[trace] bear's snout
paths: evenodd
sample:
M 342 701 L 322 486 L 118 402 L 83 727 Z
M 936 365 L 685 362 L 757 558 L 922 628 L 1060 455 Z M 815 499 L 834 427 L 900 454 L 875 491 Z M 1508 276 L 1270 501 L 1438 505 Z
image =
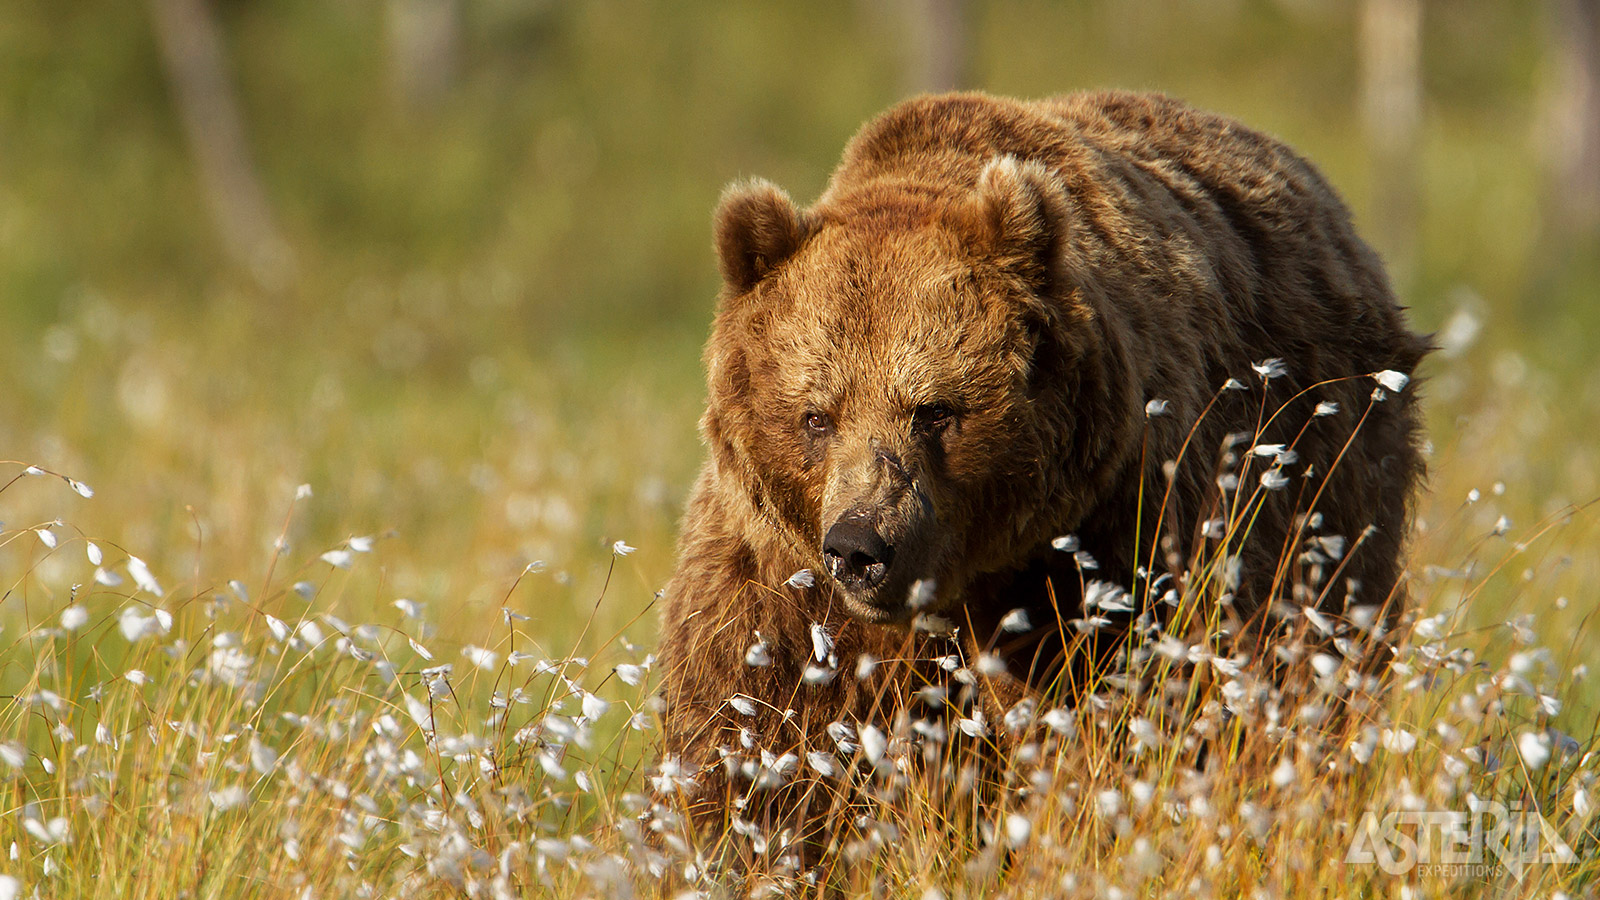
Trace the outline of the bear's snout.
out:
M 846 515 L 830 527 L 823 540 L 823 555 L 829 574 L 842 585 L 853 590 L 868 590 L 878 587 L 886 578 L 894 556 L 894 547 L 885 541 L 875 528 L 861 517 Z

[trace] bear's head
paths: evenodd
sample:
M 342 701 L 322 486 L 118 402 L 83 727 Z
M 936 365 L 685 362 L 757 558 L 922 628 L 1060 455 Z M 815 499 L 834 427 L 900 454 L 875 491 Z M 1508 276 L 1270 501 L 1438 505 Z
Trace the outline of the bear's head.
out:
M 807 564 L 833 579 L 851 614 L 868 622 L 906 622 L 919 609 L 950 608 L 977 575 L 1009 568 L 1083 514 L 1099 464 L 1087 424 L 1100 409 L 1076 408 L 1092 318 L 1063 259 L 1068 225 L 1064 195 L 1043 166 L 1003 156 L 972 172 L 955 192 L 883 179 L 799 211 L 781 189 L 762 181 L 739 183 L 724 193 L 714 227 L 724 288 L 707 356 L 710 404 L 702 424 L 718 477 L 749 498 L 758 522 L 770 527 Z

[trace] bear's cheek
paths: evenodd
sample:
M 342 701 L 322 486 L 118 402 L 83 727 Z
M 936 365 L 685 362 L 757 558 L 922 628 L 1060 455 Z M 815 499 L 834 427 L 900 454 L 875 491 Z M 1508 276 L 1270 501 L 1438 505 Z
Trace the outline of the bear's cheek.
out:
M 771 478 L 768 483 L 769 499 L 777 515 L 797 534 L 810 543 L 819 543 L 821 538 L 817 523 L 815 488 L 807 479 L 790 474 L 783 474 Z
M 1042 452 L 1039 442 L 1030 438 L 1028 432 L 1009 430 L 1008 423 L 996 422 L 964 422 L 961 433 L 945 441 L 929 486 L 942 527 L 953 541 L 965 544 L 968 537 L 978 538 L 1011 533 L 1013 521 L 1019 511 L 1031 508 L 1030 495 L 1038 490 Z
M 792 417 L 783 412 L 760 413 L 760 398 L 749 420 L 754 426 L 746 448 L 756 469 L 764 474 L 766 501 L 777 515 L 799 534 L 811 540 L 821 540 L 817 532 L 821 500 L 827 481 L 826 456 L 796 429 L 783 427 Z
M 941 478 L 966 493 L 980 490 L 996 479 L 1011 479 L 1031 469 L 1037 455 L 1036 442 L 1029 439 L 1027 428 L 1020 428 L 1018 418 L 998 413 L 979 413 L 966 418 L 944 435 L 931 456 Z

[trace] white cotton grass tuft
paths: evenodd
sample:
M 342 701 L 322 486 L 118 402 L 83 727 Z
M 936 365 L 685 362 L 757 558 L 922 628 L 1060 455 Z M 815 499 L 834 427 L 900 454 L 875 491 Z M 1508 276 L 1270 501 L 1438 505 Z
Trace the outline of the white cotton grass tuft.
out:
M 1074 535 L 1065 535 L 1054 538 L 1051 542 L 1051 546 L 1056 550 L 1069 553 L 1077 552 L 1080 548 L 1080 543 L 1078 538 Z
M 1316 406 L 1313 413 L 1314 417 L 1324 417 L 1334 415 L 1338 413 L 1340 409 L 1339 403 L 1332 401 L 1320 401 Z
M 1037 702 L 1034 698 L 1026 697 L 1013 704 L 1003 715 L 1003 721 L 1008 731 L 1014 734 L 1020 734 L 1034 722 L 1036 713 Z
M 934 578 L 916 579 L 910 587 L 908 595 L 908 604 L 912 610 L 922 610 L 932 605 L 936 599 L 937 583 Z
M 1275 467 L 1261 473 L 1260 478 L 1260 485 L 1267 490 L 1280 490 L 1286 487 L 1290 483 L 1290 479 L 1283 472 L 1281 468 Z
M 63 610 L 60 616 L 60 625 L 64 630 L 69 632 L 74 631 L 86 624 L 90 618 L 88 610 L 83 605 L 72 605 Z
M 1028 817 L 1020 813 L 1008 813 L 1005 819 L 1004 828 L 1007 846 L 1013 850 L 1019 849 L 1028 843 L 1032 833 L 1033 823 Z
M 251 768 L 259 775 L 265 776 L 271 774 L 277 767 L 279 755 L 275 750 L 255 737 L 251 737 L 249 748 Z
M 791 575 L 785 582 L 786 586 L 796 589 L 805 589 L 813 587 L 816 581 L 814 573 L 809 568 L 802 568 Z
M 592 693 L 584 693 L 580 704 L 583 716 L 591 722 L 596 721 L 603 717 L 610 708 L 611 703 Z
M 461 654 L 473 665 L 481 670 L 490 671 L 495 669 L 499 661 L 499 655 L 492 650 L 474 645 L 468 644 L 462 648 Z
M 832 778 L 839 774 L 841 770 L 838 761 L 831 753 L 824 751 L 812 751 L 807 753 L 806 758 L 807 765 L 814 771 L 826 778 Z
M 1077 732 L 1077 721 L 1075 716 L 1069 709 L 1057 707 L 1048 711 L 1040 718 L 1052 731 L 1064 737 L 1072 737 Z
M 0 761 L 13 770 L 19 770 L 23 768 L 28 758 L 28 752 L 26 748 L 18 743 L 7 741 L 0 743 Z
M 1084 594 L 1083 605 L 1086 610 L 1098 610 L 1104 612 L 1124 613 L 1133 612 L 1132 597 L 1123 587 L 1101 580 L 1092 580 L 1087 584 Z
M 407 714 L 421 731 L 425 733 L 430 733 L 434 731 L 435 723 L 431 704 L 406 693 L 403 697 Z
M 1407 755 L 1416 747 L 1418 739 L 1416 734 L 1409 730 L 1402 728 L 1387 728 L 1382 730 L 1382 741 L 1385 749 L 1398 755 Z
M 1297 780 L 1297 771 L 1292 760 L 1286 754 L 1274 768 L 1269 777 L 1273 785 L 1280 788 L 1286 788 Z
M 1318 653 L 1313 655 L 1310 662 L 1317 675 L 1323 678 L 1330 678 L 1338 672 L 1342 664 L 1337 657 L 1324 653 Z
M 879 660 L 871 654 L 864 652 L 858 655 L 854 672 L 855 678 L 859 681 L 864 681 L 872 676 L 878 665 Z
M 273 636 L 280 643 L 286 641 L 291 632 L 287 624 L 276 617 L 266 613 L 264 617 Z
M 1330 636 L 1334 634 L 1335 628 L 1334 624 L 1318 610 L 1309 606 L 1302 606 L 1301 610 L 1308 622 L 1323 636 Z
M 612 552 L 617 556 L 626 556 L 634 552 L 637 548 L 633 547 L 622 540 L 616 540 L 612 546 Z
M 1095 794 L 1095 810 L 1103 819 L 1114 819 L 1121 814 L 1124 808 L 1124 801 L 1120 792 L 1114 789 L 1105 789 Z
M 834 652 L 834 641 L 832 633 L 824 625 L 817 623 L 812 623 L 809 630 L 814 661 L 825 663 Z
M 1393 370 L 1383 370 L 1372 374 L 1373 379 L 1386 390 L 1395 393 L 1401 393 L 1410 381 L 1409 375 Z
M 961 717 L 957 719 L 957 728 L 969 738 L 984 738 L 988 732 L 988 726 L 981 710 L 974 710 L 973 715 L 969 717 Z
M 69 818 L 62 816 L 43 820 L 25 813 L 23 820 L 24 830 L 31 836 L 47 846 L 71 844 L 72 838 Z
M 1552 755 L 1552 742 L 1548 734 L 1544 732 L 1525 731 L 1518 735 L 1516 744 L 1518 753 L 1529 769 L 1534 770 L 1542 768 L 1550 759 Z
M 1027 610 L 1020 608 L 1012 610 L 1002 617 L 998 625 L 1001 631 L 1016 633 L 1023 633 L 1033 630 L 1033 624 Z
M 809 661 L 802 672 L 802 683 L 813 686 L 821 686 L 831 683 L 838 674 L 838 670 L 834 666 Z
M 1129 721 L 1129 731 L 1136 738 L 1132 749 L 1136 755 L 1146 749 L 1160 749 L 1165 743 L 1165 737 L 1149 719 L 1142 717 L 1135 717 Z
M 1287 372 L 1287 367 L 1284 359 L 1273 357 L 1251 364 L 1251 367 L 1258 377 L 1265 381 L 1284 376 Z
M 126 565 L 129 574 L 140 589 L 159 598 L 165 595 L 161 586 L 144 561 L 138 557 L 129 555 Z
M 35 528 L 34 532 L 42 544 L 49 549 L 55 549 L 58 544 L 58 540 L 55 534 L 47 527 Z
M 245 788 L 236 785 L 217 791 L 209 792 L 209 799 L 213 807 L 220 812 L 225 812 L 241 808 L 248 803 L 249 795 Z
M 172 615 L 164 610 L 155 610 L 147 616 L 139 607 L 131 606 L 125 608 L 119 616 L 118 623 L 120 632 L 127 641 L 136 642 L 170 632 L 172 625 Z
M 862 724 L 856 729 L 860 748 L 869 762 L 876 763 L 882 760 L 888 748 L 888 738 L 880 729 L 871 724 Z
M 756 641 L 749 646 L 744 657 L 744 664 L 751 667 L 766 667 L 772 665 L 772 659 L 769 646 L 765 641 L 761 639 L 758 632 Z
M 1168 415 L 1171 410 L 1171 405 L 1170 401 L 1161 399 L 1151 399 L 1145 406 L 1145 414 L 1147 418 L 1153 418 Z

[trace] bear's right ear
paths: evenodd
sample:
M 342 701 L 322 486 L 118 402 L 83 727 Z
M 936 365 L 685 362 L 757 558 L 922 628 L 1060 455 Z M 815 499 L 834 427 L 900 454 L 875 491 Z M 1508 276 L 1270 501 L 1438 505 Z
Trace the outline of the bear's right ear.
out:
M 721 273 L 724 281 L 734 294 L 743 294 L 797 251 L 808 235 L 809 230 L 805 218 L 795 207 L 787 193 L 762 178 L 733 183 L 724 191 L 715 214 L 715 239 Z

